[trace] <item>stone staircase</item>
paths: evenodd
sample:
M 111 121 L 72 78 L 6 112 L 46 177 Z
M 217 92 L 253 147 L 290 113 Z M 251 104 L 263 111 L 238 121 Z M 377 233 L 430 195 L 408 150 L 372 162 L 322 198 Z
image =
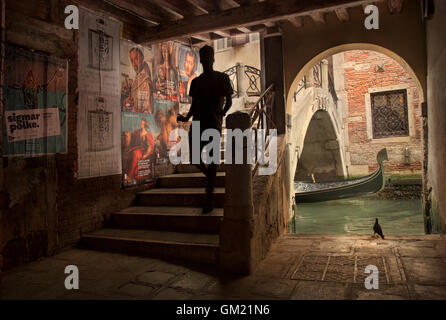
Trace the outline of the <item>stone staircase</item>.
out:
M 83 248 L 105 251 L 119 252 L 131 255 L 147 256 L 181 262 L 217 265 L 219 255 L 219 238 L 220 222 L 223 216 L 225 175 L 222 164 L 218 169 L 214 197 L 214 211 L 206 215 L 200 214 L 205 200 L 205 188 L 208 180 L 195 166 L 183 164 L 176 166 L 176 174 L 160 177 L 155 188 L 138 193 L 134 205 L 121 211 L 112 213 L 107 227 L 82 236 L 80 244 Z

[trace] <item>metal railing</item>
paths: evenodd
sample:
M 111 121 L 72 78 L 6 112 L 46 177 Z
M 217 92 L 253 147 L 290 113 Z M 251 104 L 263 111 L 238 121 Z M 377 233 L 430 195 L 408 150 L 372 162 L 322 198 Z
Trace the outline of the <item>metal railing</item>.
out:
M 267 150 L 269 143 L 269 130 L 277 128 L 273 120 L 272 114 L 274 105 L 274 96 L 275 98 L 274 84 L 271 84 L 263 93 L 258 100 L 249 113 L 251 120 L 251 125 L 253 129 L 256 129 L 255 142 L 256 146 L 258 137 L 257 130 L 261 129 L 265 130 L 265 136 L 264 136 L 266 140 L 265 151 Z M 255 157 L 255 163 L 254 168 L 252 173 L 253 177 L 256 174 L 259 164 L 258 154 L 256 152 Z
M 313 83 L 314 87 L 321 88 L 323 87 L 322 83 L 323 83 L 322 61 L 316 64 L 312 69 L 312 73 Z M 332 78 L 328 72 L 328 90 L 330 93 L 336 106 L 337 106 L 337 102 L 339 99 L 336 92 L 333 79 Z M 297 96 L 302 90 L 307 88 L 306 83 L 307 85 L 307 80 L 306 76 L 304 76 L 301 81 L 300 81 L 296 90 L 294 93 L 294 100 L 296 103 L 297 99 Z
M 237 72 L 238 68 L 242 65 L 238 64 L 224 71 L 224 73 L 228 75 L 230 79 L 232 87 L 234 91 L 233 97 L 242 95 L 243 94 L 240 90 L 238 83 L 238 79 L 242 79 L 242 81 L 246 81 L 246 92 L 247 96 L 261 96 L 261 70 L 251 66 L 246 65 L 242 67 L 243 69 L 242 73 L 242 77 L 238 77 Z M 245 86 L 241 86 L 244 88 Z
M 238 96 L 237 86 L 235 85 L 237 81 L 237 66 L 234 66 L 224 71 L 224 73 L 228 75 L 234 92 L 232 97 Z
M 301 81 L 300 81 L 296 90 L 294 93 L 294 102 L 298 101 L 297 100 L 297 95 L 304 89 L 306 89 L 306 80 L 307 82 L 306 76 L 304 76 Z
M 261 82 L 261 70 L 251 66 L 245 66 L 244 71 L 245 75 L 249 81 L 249 85 L 247 89 L 247 95 L 250 96 L 260 96 L 261 92 L 260 88 Z
M 314 82 L 313 82 L 315 87 L 317 87 L 321 88 L 322 86 L 322 79 L 323 75 L 322 68 L 322 61 L 319 61 L 313 68 L 313 74 Z
M 332 97 L 336 107 L 337 108 L 338 97 L 335 89 L 334 82 L 331 76 L 329 74 L 328 76 L 328 89 Z

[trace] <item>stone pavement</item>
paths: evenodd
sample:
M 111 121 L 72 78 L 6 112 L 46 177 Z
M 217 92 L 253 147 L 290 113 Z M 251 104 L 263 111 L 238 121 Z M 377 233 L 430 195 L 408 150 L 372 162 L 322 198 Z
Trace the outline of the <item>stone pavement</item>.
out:
M 275 242 L 266 258 L 251 276 L 239 278 L 222 277 L 215 271 L 182 266 L 154 259 L 77 249 L 69 249 L 55 256 L 21 266 L 4 273 L 0 289 L 0 299 L 185 299 L 343 299 L 446 299 L 446 237 L 442 235 L 410 236 L 388 236 L 385 240 L 375 239 L 370 236 L 356 236 L 284 235 Z M 66 290 L 64 286 L 65 275 L 64 270 L 66 265 L 78 265 L 80 277 L 80 290 Z M 364 285 L 364 269 L 371 263 L 379 269 L 379 290 L 367 290 Z

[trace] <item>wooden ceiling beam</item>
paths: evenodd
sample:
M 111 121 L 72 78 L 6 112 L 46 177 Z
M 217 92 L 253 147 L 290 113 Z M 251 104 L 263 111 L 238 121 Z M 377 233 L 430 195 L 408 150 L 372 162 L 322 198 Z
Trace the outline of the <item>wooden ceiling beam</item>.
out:
M 216 30 L 212 32 L 223 37 L 231 37 L 231 32 L 228 30 Z
M 103 2 L 108 3 L 115 6 L 123 9 L 132 13 L 132 14 L 142 16 L 150 22 L 157 25 L 162 21 L 169 20 L 181 19 L 183 16 L 174 15 L 151 4 L 145 4 L 142 6 L 141 0 L 103 0 L 95 2 Z
M 243 33 L 250 33 L 252 32 L 249 28 L 245 27 L 240 27 L 236 29 Z
M 391 14 L 397 13 L 401 13 L 403 5 L 403 0 L 388 0 L 388 6 Z
M 210 33 L 211 40 L 216 40 L 224 38 L 226 38 L 226 37 L 214 32 Z
M 252 32 L 261 32 L 266 29 L 265 25 L 261 24 L 260 25 L 256 24 L 257 25 L 252 25 L 248 27 Z
M 269 28 L 271 28 L 275 26 L 275 23 L 271 21 L 268 21 L 264 23 L 265 26 Z
M 335 12 L 338 19 L 342 22 L 344 22 L 349 21 L 350 17 L 348 10 L 345 8 L 338 8 L 340 9 L 336 9 Z
M 218 4 L 220 11 L 223 11 L 238 7 L 240 7 L 240 5 L 234 0 L 213 0 L 218 2 Z
M 324 17 L 324 13 L 323 13 L 319 11 L 315 11 L 315 12 L 309 14 L 314 22 L 318 24 L 325 24 L 326 22 Z
M 214 8 L 214 4 L 211 1 L 207 0 L 184 0 L 186 1 L 192 5 L 202 10 L 206 11 L 206 13 L 208 13 L 212 12 Z
M 138 43 L 156 42 L 170 40 L 175 38 L 188 36 L 199 33 L 212 32 L 216 30 L 236 28 L 243 26 L 266 23 L 287 19 L 294 16 L 307 15 L 311 13 L 323 11 L 334 10 L 343 7 L 350 7 L 357 6 L 370 1 L 360 0 L 326 0 L 317 2 L 305 0 L 283 0 L 276 3 L 261 2 L 246 6 L 242 6 L 225 11 L 224 14 L 220 13 L 213 13 L 185 19 L 171 23 L 165 23 L 155 27 L 144 30 L 138 36 Z
M 123 22 L 130 25 L 142 27 L 152 27 L 158 25 L 159 17 L 153 16 L 151 20 L 149 16 L 143 16 L 141 13 L 137 14 L 130 10 L 125 8 L 106 1 L 88 0 L 73 0 L 70 2 L 74 5 L 83 6 L 92 10 L 99 11 L 106 13 Z
M 160 7 L 173 13 L 182 15 L 183 16 L 194 16 L 208 13 L 207 11 L 188 2 L 183 0 L 147 0 L 150 2 Z
M 196 34 L 192 35 L 192 38 L 199 39 L 197 40 L 205 41 L 207 42 L 212 40 L 211 35 L 210 33 L 204 33 L 202 34 Z
M 294 27 L 299 28 L 303 26 L 303 17 L 299 16 L 295 16 L 297 17 L 292 17 L 288 18 L 288 20 Z
M 242 34 L 246 34 L 245 33 L 239 30 L 237 29 L 239 28 L 233 28 L 235 29 L 230 29 L 230 33 L 232 37 L 237 36 Z
M 259 2 L 258 0 L 234 0 L 240 5 L 238 6 L 249 5 Z

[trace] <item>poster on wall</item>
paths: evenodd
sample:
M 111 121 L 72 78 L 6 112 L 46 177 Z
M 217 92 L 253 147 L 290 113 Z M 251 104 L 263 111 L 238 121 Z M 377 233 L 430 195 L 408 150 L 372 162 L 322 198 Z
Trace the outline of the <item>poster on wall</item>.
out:
M 7 45 L 5 53 L 5 67 L 3 92 L 4 96 L 3 151 L 3 156 L 26 156 L 26 157 L 66 152 L 67 104 L 67 61 L 42 54 L 36 53 L 13 46 Z
M 177 141 L 177 139 L 170 139 L 171 132 L 177 128 L 176 116 L 180 109 L 189 110 L 191 100 L 187 97 L 187 90 L 191 80 L 199 74 L 198 55 L 196 51 L 173 42 L 162 43 L 150 46 L 140 46 L 128 41 L 121 41 L 121 90 L 122 166 L 123 185 L 128 186 L 151 182 L 154 178 L 154 165 L 168 164 L 168 151 Z
M 78 178 L 85 178 L 121 174 L 121 144 L 120 97 L 120 44 L 121 24 L 97 13 L 81 8 L 79 35 L 79 74 L 78 78 L 79 96 L 79 101 L 77 125 L 78 139 Z

